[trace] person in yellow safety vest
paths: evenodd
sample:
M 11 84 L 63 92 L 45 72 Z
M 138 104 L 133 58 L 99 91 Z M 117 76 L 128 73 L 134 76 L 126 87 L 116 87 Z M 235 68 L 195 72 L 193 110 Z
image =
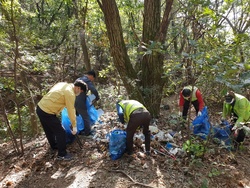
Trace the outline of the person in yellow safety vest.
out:
M 127 124 L 126 133 L 127 133 L 126 140 L 126 151 L 129 155 L 133 154 L 133 138 L 136 131 L 138 127 L 144 128 L 143 129 L 143 133 L 145 137 L 145 145 L 146 155 L 150 155 L 150 135 L 149 125 L 151 120 L 151 116 L 149 112 L 144 105 L 139 102 L 135 100 L 121 100 L 116 103 L 117 112 L 119 119 L 122 123 L 129 123 Z
M 191 102 L 194 107 L 196 111 L 196 115 L 198 115 L 199 116 L 203 114 L 201 112 L 204 107 L 204 104 L 202 96 L 200 91 L 197 87 L 189 85 L 190 86 L 186 86 L 181 90 L 179 100 L 179 116 L 182 116 L 184 120 L 185 119 L 187 118 L 188 110 L 189 110 L 190 98 L 191 96 Z M 191 93 L 192 91 L 192 95 Z
M 241 127 L 240 123 L 242 123 L 246 122 L 250 120 L 250 103 L 247 98 L 239 94 L 235 93 L 232 90 L 225 95 L 225 100 L 223 104 L 223 110 L 222 117 L 222 121 L 226 119 L 228 117 L 233 117 L 232 121 L 233 121 L 234 124 L 232 130 L 236 132 L 234 132 L 235 140 L 238 144 L 239 143 L 243 142 L 245 138 L 245 133 L 243 129 L 238 129 Z

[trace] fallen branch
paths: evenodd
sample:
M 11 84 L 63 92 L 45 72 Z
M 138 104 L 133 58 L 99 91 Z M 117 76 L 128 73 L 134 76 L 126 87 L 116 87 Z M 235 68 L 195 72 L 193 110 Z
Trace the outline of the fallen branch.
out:
M 176 160 L 176 159 L 175 155 L 171 154 L 167 149 L 160 145 L 163 150 L 167 152 L 167 153 L 172 159 Z
M 76 133 L 75 137 L 78 144 L 81 150 L 82 148 L 83 150 L 83 145 L 78 135 Z
M 123 174 L 129 178 L 133 185 L 138 185 L 151 188 L 155 188 L 149 185 L 144 184 L 136 181 L 130 176 L 128 174 L 121 170 L 107 170 L 110 172 L 118 172 Z

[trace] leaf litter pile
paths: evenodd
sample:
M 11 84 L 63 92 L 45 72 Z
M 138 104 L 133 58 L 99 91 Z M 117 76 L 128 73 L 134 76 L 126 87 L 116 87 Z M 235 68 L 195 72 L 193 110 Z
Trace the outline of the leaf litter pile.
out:
M 14 151 L 11 142 L 5 143 L 1 143 L 0 157 L 1 161 L 0 176 L 0 187 L 7 187 L 34 188 L 51 188 L 64 187 L 77 188 L 93 187 L 101 188 L 150 187 L 219 187 L 250 187 L 250 170 L 249 165 L 250 161 L 249 142 L 248 135 L 242 146 L 236 151 L 231 151 L 213 141 L 207 142 L 198 138 L 193 139 L 194 146 L 194 150 L 189 153 L 183 150 L 183 145 L 188 139 L 189 131 L 184 127 L 180 126 L 177 116 L 169 115 L 168 111 L 164 111 L 159 118 L 151 122 L 150 129 L 152 134 L 151 149 L 151 155 L 147 157 L 144 153 L 144 146 L 143 135 L 139 129 L 134 138 L 134 154 L 130 156 L 125 154 L 120 158 L 116 160 L 112 160 L 109 155 L 109 143 L 106 135 L 114 129 L 124 129 L 124 125 L 120 124 L 117 120 L 116 112 L 106 112 L 100 118 L 99 122 L 92 127 L 96 130 L 94 137 L 88 137 L 77 135 L 83 148 L 80 148 L 79 142 L 75 141 L 71 144 L 67 146 L 67 151 L 74 154 L 74 160 L 68 161 L 60 161 L 56 160 L 56 154 L 50 151 L 49 145 L 44 134 L 33 140 L 27 140 L 24 144 L 24 155 L 20 157 Z M 190 138 L 194 138 L 191 133 Z M 205 150 L 201 149 L 201 144 Z

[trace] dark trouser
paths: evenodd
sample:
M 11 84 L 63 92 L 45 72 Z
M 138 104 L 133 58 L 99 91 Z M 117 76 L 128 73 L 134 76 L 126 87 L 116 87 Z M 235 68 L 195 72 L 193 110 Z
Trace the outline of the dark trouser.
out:
M 243 129 L 240 129 L 236 138 L 235 139 L 236 142 L 239 143 L 243 142 L 245 138 L 245 133 Z
M 240 129 L 238 132 L 238 133 L 234 139 L 235 139 L 236 143 L 240 143 L 244 141 L 246 135 L 243 129 Z M 233 114 L 233 120 L 232 120 L 234 124 L 237 120 L 238 118 L 238 117 L 234 112 Z
M 182 115 L 183 119 L 186 119 L 187 117 L 188 112 L 190 103 L 190 101 L 186 100 L 185 99 L 184 103 Z M 196 101 L 192 101 L 191 103 L 194 107 L 196 111 L 196 116 L 199 110 L 199 104 L 198 100 L 194 100 Z
M 83 91 L 81 94 L 76 97 L 75 103 L 75 107 L 78 114 L 80 114 L 83 120 L 84 124 L 84 131 L 85 135 L 89 135 L 89 134 L 91 130 L 90 124 L 90 120 L 87 109 L 86 103 L 87 97 L 85 93 Z
M 143 133 L 145 137 L 145 147 L 146 151 L 150 151 L 150 135 L 149 126 L 151 118 L 150 113 L 147 111 L 143 109 L 137 109 L 139 110 L 135 110 L 130 116 L 130 119 L 128 123 L 126 131 L 127 133 L 127 140 L 126 138 L 127 144 L 126 142 L 127 151 L 129 154 L 133 152 L 133 137 L 138 127 L 142 127 L 143 129 Z
M 52 149 L 57 149 L 58 147 L 58 156 L 64 156 L 67 154 L 66 149 L 66 133 L 63 127 L 62 126 L 60 121 L 56 115 L 45 113 L 38 105 L 36 111 L 36 112 L 40 120 L 42 126 L 46 135 L 48 141 Z

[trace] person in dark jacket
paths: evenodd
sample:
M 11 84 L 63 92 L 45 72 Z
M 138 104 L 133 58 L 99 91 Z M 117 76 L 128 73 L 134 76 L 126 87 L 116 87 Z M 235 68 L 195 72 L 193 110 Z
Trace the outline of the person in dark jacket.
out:
M 95 95 L 95 98 L 92 104 L 100 99 L 99 96 L 99 94 L 94 85 L 93 83 L 94 79 L 95 81 L 96 75 L 95 71 L 91 70 L 92 71 L 88 71 L 86 74 L 76 80 L 81 80 L 87 84 L 87 92 L 83 92 L 78 96 L 76 98 L 75 107 L 78 114 L 80 114 L 83 120 L 84 124 L 84 132 L 80 132 L 80 134 L 82 134 L 86 136 L 91 135 L 91 131 L 90 120 L 88 113 L 86 104 L 87 96 L 86 94 L 90 89 L 91 93 Z
M 119 119 L 122 123 L 128 123 L 127 126 L 126 130 L 127 134 L 126 143 L 126 151 L 130 156 L 133 152 L 133 138 L 136 131 L 138 127 L 144 128 L 143 129 L 143 133 L 145 137 L 145 146 L 146 154 L 150 156 L 150 133 L 149 126 L 151 118 L 151 116 L 149 112 L 144 105 L 139 102 L 135 100 L 121 100 L 116 103 L 117 112 Z
M 202 96 L 200 91 L 197 87 L 193 86 L 193 87 L 189 85 L 190 86 L 185 86 L 180 93 L 179 104 L 179 116 L 182 116 L 184 120 L 185 119 L 187 118 L 188 110 L 189 110 L 190 98 L 191 96 L 191 103 L 194 107 L 196 111 L 196 115 L 198 115 L 199 116 L 203 114 L 201 112 L 204 107 L 204 104 Z

